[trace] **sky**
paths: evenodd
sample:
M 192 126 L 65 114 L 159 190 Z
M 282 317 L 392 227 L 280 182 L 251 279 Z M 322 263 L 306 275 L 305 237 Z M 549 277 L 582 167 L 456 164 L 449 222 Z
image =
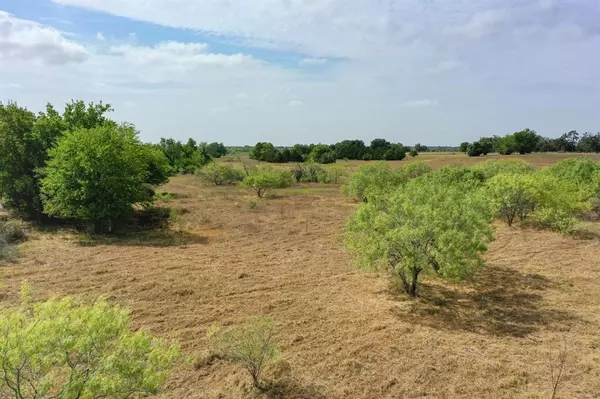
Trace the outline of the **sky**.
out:
M 545 136 L 556 137 L 569 130 L 600 132 L 600 0 L 0 0 L 0 102 L 12 100 L 40 112 L 48 101 L 60 108 L 71 99 L 110 103 L 114 108 L 113 119 L 135 123 L 143 140 L 156 142 L 162 137 L 223 142 L 227 145 L 252 145 L 259 141 L 270 141 L 277 145 L 314 142 L 333 143 L 346 139 L 361 139 L 367 142 L 377 137 L 406 144 L 452 145 L 496 134 L 503 135 L 530 127 Z

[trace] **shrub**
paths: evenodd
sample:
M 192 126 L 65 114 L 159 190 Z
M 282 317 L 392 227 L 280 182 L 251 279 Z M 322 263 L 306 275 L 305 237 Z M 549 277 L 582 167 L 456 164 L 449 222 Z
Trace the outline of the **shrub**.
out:
M 25 297 L 20 308 L 3 310 L 0 320 L 0 361 L 2 365 L 0 383 L 0 396 L 18 398 L 114 398 L 137 397 L 156 394 L 164 383 L 178 357 L 179 350 L 176 344 L 157 339 L 142 331 L 134 332 L 129 327 L 129 312 L 121 307 L 111 305 L 101 299 L 90 305 L 78 305 L 70 298 L 52 300 L 34 305 Z
M 316 183 L 320 182 L 324 182 L 327 175 L 327 172 L 321 167 L 313 163 L 307 163 L 303 171 L 303 175 L 300 181 L 307 182 Z
M 345 193 L 352 196 L 363 202 L 367 202 L 369 197 L 378 195 L 384 192 L 390 191 L 406 182 L 406 178 L 405 174 L 398 173 L 392 170 L 388 162 L 377 162 L 376 164 L 361 166 L 355 173 L 351 175 L 348 184 L 344 187 Z
M 341 179 L 347 175 L 345 167 L 344 167 L 340 165 L 334 165 L 327 168 L 327 180 L 326 182 L 335 184 L 339 184 Z
M 304 168 L 300 165 L 298 165 L 292 169 L 291 172 L 292 175 L 296 182 L 300 182 L 306 172 Z
M 483 265 L 479 255 L 487 249 L 486 245 L 492 238 L 489 224 L 493 218 L 488 206 L 479 196 L 465 194 L 461 188 L 450 185 L 432 184 L 428 179 L 417 179 L 409 182 L 392 193 L 387 193 L 376 200 L 361 204 L 348 221 L 345 234 L 345 247 L 354 256 L 357 266 L 369 270 L 387 270 L 393 277 L 398 278 L 404 291 L 411 296 L 418 296 L 419 276 L 424 272 L 434 273 L 440 276 L 450 278 L 459 278 L 466 277 Z
M 501 173 L 527 174 L 534 171 L 534 166 L 525 161 L 518 159 L 505 159 L 507 160 L 488 161 L 477 164 L 472 167 L 473 171 L 484 174 L 483 175 L 486 180 Z
M 414 158 L 414 157 L 418 156 L 418 152 L 416 150 L 412 149 L 410 152 L 410 156 Z
M 512 173 L 504 173 L 492 177 L 487 183 L 487 189 L 485 194 L 490 200 L 494 208 L 502 218 L 506 221 L 508 226 L 511 226 L 517 216 L 523 221 L 531 213 L 535 210 L 537 201 L 539 197 L 536 186 L 531 176 Z
M 407 179 L 414 179 L 429 173 L 433 170 L 428 164 L 423 161 L 419 161 L 417 162 L 413 162 L 403 166 L 396 171 Z
M 457 185 L 461 187 L 465 190 L 473 190 L 481 187 L 485 179 L 484 175 L 479 171 L 459 165 L 455 165 L 453 166 L 444 166 L 434 172 L 424 175 L 424 177 L 430 180 L 435 184 L 444 184 Z
M 229 165 L 221 163 L 212 162 L 206 166 L 196 171 L 196 173 L 200 178 L 202 180 L 207 183 L 217 185 L 232 184 L 243 181 L 245 177 L 244 171 Z
M 13 244 L 24 240 L 28 237 L 22 225 L 15 221 L 10 220 L 8 221 L 0 221 L 0 240 L 8 244 Z
M 308 157 L 312 161 L 317 163 L 324 164 L 335 163 L 337 159 L 337 155 L 335 151 L 326 145 L 319 144 L 314 146 L 311 152 Z
M 284 188 L 289 187 L 292 183 L 292 177 L 289 172 L 285 170 L 263 169 L 247 176 L 242 182 L 242 186 L 253 189 L 259 198 L 262 198 L 267 189 L 280 188 Z
M 255 387 L 262 388 L 261 379 L 262 372 L 276 361 L 278 357 L 278 348 L 275 336 L 275 324 L 272 318 L 266 317 L 251 317 L 244 324 L 227 329 L 223 331 L 214 326 L 208 331 L 207 336 L 212 347 L 214 353 L 236 363 L 240 364 L 250 373 Z
M 90 223 L 96 232 L 102 232 L 106 224 L 108 233 L 112 231 L 113 222 L 126 219 L 132 212 L 134 204 L 150 200 L 144 187 L 147 180 L 147 151 L 138 140 L 134 129 L 128 126 L 118 126 L 106 125 L 95 129 L 79 129 L 64 135 L 49 153 L 50 158 L 43 172 L 44 176 L 41 182 L 45 210 L 49 215 L 67 218 L 71 218 Z

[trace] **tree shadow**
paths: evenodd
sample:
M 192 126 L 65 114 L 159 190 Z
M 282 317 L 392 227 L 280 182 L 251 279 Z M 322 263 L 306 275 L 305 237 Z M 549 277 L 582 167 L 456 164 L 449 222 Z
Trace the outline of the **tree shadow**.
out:
M 326 399 L 326 397 L 316 385 L 303 383 L 292 377 L 287 377 L 276 381 L 270 382 L 267 388 L 263 392 L 263 397 L 270 399 Z
M 473 282 L 466 287 L 452 287 L 433 284 L 423 285 L 421 289 L 422 296 L 411 304 L 409 312 L 401 308 L 393 311 L 404 320 L 409 318 L 410 322 L 436 328 L 467 331 L 476 333 L 501 336 L 524 337 L 539 330 L 542 326 L 548 326 L 554 323 L 563 323 L 575 320 L 575 316 L 567 312 L 549 308 L 544 305 L 541 293 L 555 285 L 546 277 L 536 274 L 524 274 L 516 270 L 492 266 L 489 266 L 478 274 Z
M 177 231 L 165 229 L 163 230 L 153 230 L 125 233 L 110 235 L 87 235 L 79 240 L 78 244 L 82 246 L 98 246 L 102 245 L 115 246 L 129 246 L 152 247 L 169 247 L 196 244 L 206 244 L 209 242 L 207 237 L 183 231 Z

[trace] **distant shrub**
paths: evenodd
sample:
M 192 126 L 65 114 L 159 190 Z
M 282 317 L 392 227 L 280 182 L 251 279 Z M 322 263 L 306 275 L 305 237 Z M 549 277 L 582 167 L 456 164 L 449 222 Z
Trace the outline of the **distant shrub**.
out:
M 408 180 L 414 179 L 429 173 L 433 170 L 428 164 L 423 161 L 419 161 L 417 162 L 413 162 L 403 166 L 396 171 Z
M 367 202 L 369 198 L 391 190 L 405 183 L 407 179 L 404 173 L 398 173 L 391 168 L 388 162 L 378 162 L 374 164 L 361 166 L 355 173 L 351 175 L 348 183 L 344 188 L 345 193 L 356 198 L 362 202 Z
M 409 154 L 410 154 L 410 156 L 414 158 L 414 157 L 418 156 L 418 152 L 417 151 L 413 149 L 414 150 L 411 150 Z
M 262 388 L 261 377 L 264 370 L 275 363 L 278 357 L 278 348 L 275 336 L 275 325 L 274 320 L 268 317 L 252 317 L 241 325 L 232 327 L 226 330 L 221 330 L 214 326 L 208 331 L 207 336 L 212 347 L 214 353 L 227 359 L 235 363 L 241 364 L 250 374 L 253 381 L 253 385 L 257 388 Z
M 507 160 L 488 161 L 477 164 L 472 167 L 472 170 L 482 174 L 486 180 L 501 173 L 527 174 L 534 171 L 534 166 L 525 161 L 518 159 L 505 159 Z
M 289 187 L 292 183 L 292 177 L 288 170 L 263 169 L 247 176 L 242 182 L 242 186 L 253 189 L 259 198 L 262 198 L 265 193 L 268 189 L 283 188 Z
M 256 208 L 258 204 L 256 200 L 254 199 L 249 199 L 247 203 L 248 209 L 252 210 L 256 209 Z
M 337 159 L 337 154 L 333 149 L 326 145 L 319 144 L 314 146 L 311 152 L 308 157 L 308 159 L 314 162 L 322 164 L 326 164 L 335 163 Z
M 325 179 L 327 174 L 325 170 L 321 167 L 313 163 L 307 163 L 304 169 L 303 174 L 301 181 L 306 182 L 316 183 L 321 182 Z
M 296 182 L 300 182 L 303 177 L 305 173 L 305 169 L 300 165 L 298 165 L 292 169 L 291 172 L 292 175 Z
M 222 163 L 213 162 L 200 169 L 197 169 L 196 174 L 204 182 L 218 186 L 228 184 L 232 184 L 243 181 L 245 177 L 244 171 L 232 166 Z
M 23 241 L 28 237 L 25 230 L 21 224 L 13 220 L 9 220 L 7 221 L 0 221 L 0 240 L 1 240 L 9 244 L 13 244 L 18 242 Z
M 0 319 L 0 350 L 2 354 L 2 367 L 0 383 L 0 397 L 25 398 L 120 398 L 155 395 L 164 383 L 178 357 L 179 350 L 176 344 L 157 339 L 142 331 L 133 332 L 129 326 L 130 315 L 127 310 L 100 300 L 91 305 L 78 305 L 68 298 L 35 304 L 29 301 L 27 285 L 22 290 L 24 298 L 21 307 L 3 310 Z
M 327 183 L 338 184 L 339 184 L 341 179 L 347 175 L 345 167 L 344 167 L 340 165 L 334 165 L 327 168 Z

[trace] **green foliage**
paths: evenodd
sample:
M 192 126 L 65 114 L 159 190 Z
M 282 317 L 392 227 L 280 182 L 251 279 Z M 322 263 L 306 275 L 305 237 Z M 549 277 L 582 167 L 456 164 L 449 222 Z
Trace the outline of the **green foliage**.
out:
M 365 153 L 367 148 L 362 140 L 345 140 L 335 144 L 335 150 L 338 159 L 343 159 L 358 160 L 362 159 L 362 158 Z
M 427 179 L 418 179 L 409 182 L 390 193 L 380 196 L 378 200 L 361 204 L 356 212 L 348 221 L 345 236 L 345 247 L 354 256 L 358 266 L 370 270 L 387 270 L 392 275 L 400 279 L 403 289 L 411 296 L 418 296 L 418 279 L 421 273 L 434 273 L 440 276 L 450 278 L 460 278 L 468 276 L 482 265 L 479 255 L 486 250 L 486 244 L 492 239 L 489 224 L 492 218 L 489 208 L 480 196 L 467 194 L 459 187 L 441 184 L 433 184 Z
M 488 161 L 477 164 L 472 167 L 472 170 L 482 174 L 485 180 L 489 179 L 499 174 L 503 173 L 526 174 L 533 172 L 534 168 L 530 163 L 519 159 L 501 159 L 503 160 L 492 161 Z
M 147 176 L 146 181 L 149 185 L 155 186 L 167 183 L 172 172 L 171 167 L 166 157 L 159 146 L 148 144 L 144 144 L 142 157 L 146 160 L 146 172 Z
M 21 212 L 28 216 L 37 216 L 39 221 L 43 212 L 43 206 L 40 194 L 40 183 L 37 171 L 45 166 L 49 149 L 53 147 L 57 141 L 64 133 L 82 127 L 86 128 L 114 124 L 104 115 L 112 110 L 111 105 L 90 103 L 87 107 L 83 101 L 72 101 L 65 106 L 63 115 L 59 114 L 52 105 L 48 104 L 45 111 L 36 116 L 25 108 L 19 107 L 16 103 L 0 104 L 0 195 L 6 198 L 6 206 Z
M 222 143 L 213 142 L 207 145 L 206 146 L 206 150 L 209 156 L 213 158 L 219 158 L 227 154 L 228 153 L 227 149 L 224 145 L 223 143 Z
M 157 394 L 178 358 L 179 350 L 176 344 L 157 339 L 142 331 L 134 332 L 129 327 L 129 312 L 121 307 L 111 305 L 102 299 L 91 305 L 78 305 L 68 298 L 31 305 L 27 297 L 20 308 L 3 310 L 0 320 L 0 396 L 20 399 L 49 398 L 65 399 L 78 398 L 131 398 Z
M 322 182 L 326 179 L 327 173 L 323 168 L 313 163 L 309 162 L 305 166 L 302 171 L 301 181 L 304 182 L 317 183 Z
M 148 179 L 147 150 L 137 139 L 135 131 L 131 127 L 107 125 L 92 129 L 78 129 L 63 136 L 58 143 L 49 153 L 50 158 L 44 171 L 44 177 L 41 182 L 45 211 L 50 215 L 92 223 L 96 232 L 103 231 L 103 223 L 108 222 L 108 232 L 112 231 L 112 222 L 129 216 L 135 203 L 150 200 L 144 189 L 144 185 Z
M 499 216 L 507 222 L 508 226 L 512 226 L 515 218 L 519 217 L 522 221 L 526 219 L 528 215 L 535 210 L 538 197 L 537 187 L 530 174 L 502 173 L 491 178 L 487 183 L 486 197 L 489 198 L 494 209 L 498 212 Z
M 196 171 L 196 173 L 204 182 L 215 185 L 234 184 L 243 181 L 246 176 L 243 170 L 237 168 L 223 163 L 212 162 L 206 166 Z
M 465 153 L 466 153 L 468 149 L 469 143 L 467 142 L 463 142 L 460 144 L 459 151 Z
M 361 166 L 355 173 L 351 175 L 348 184 L 344 189 L 347 194 L 356 198 L 362 202 L 367 202 L 370 197 L 375 197 L 392 190 L 406 182 L 407 178 L 405 173 L 399 173 L 391 169 L 389 163 L 385 162 L 378 162 L 374 164 Z
M 406 179 L 414 179 L 430 173 L 432 169 L 426 162 L 422 161 L 412 162 L 397 169 L 397 173 L 401 175 Z
M 201 143 L 199 146 L 191 137 L 185 144 L 170 138 L 169 139 L 161 138 L 159 145 L 171 167 L 172 173 L 194 173 L 199 168 L 209 163 L 212 159 L 207 150 L 207 146 Z
M 339 184 L 342 178 L 346 177 L 347 173 L 345 167 L 344 167 L 340 165 L 335 165 L 328 167 L 326 171 L 327 174 L 326 181 L 324 182 L 328 183 Z
M 27 234 L 21 224 L 15 221 L 9 220 L 5 221 L 0 221 L 0 260 L 14 261 L 18 254 L 18 249 L 13 245 L 27 238 Z
M 289 187 L 292 183 L 292 177 L 288 170 L 262 169 L 250 174 L 244 178 L 241 184 L 244 187 L 250 188 L 254 190 L 259 198 L 262 198 L 268 189 L 281 188 Z
M 414 158 L 414 157 L 418 156 L 418 152 L 414 149 L 413 148 L 410 152 L 410 156 Z
M 262 388 L 261 378 L 262 372 L 277 361 L 279 352 L 277 341 L 275 335 L 275 323 L 273 319 L 269 317 L 251 317 L 244 324 L 224 330 L 220 330 L 214 326 L 208 331 L 207 335 L 212 347 L 214 353 L 242 366 L 250 373 L 255 387 Z
M 513 136 L 515 145 L 514 150 L 520 154 L 526 154 L 534 152 L 539 141 L 539 136 L 534 130 L 526 129 L 519 132 L 513 133 L 512 138 Z
M 422 178 L 430 181 L 430 184 L 441 184 L 454 185 L 459 187 L 465 191 L 471 191 L 480 188 L 483 184 L 485 178 L 482 172 L 474 169 L 458 165 L 451 166 L 446 166 L 442 167 L 436 171 L 430 173 L 426 173 Z
M 337 158 L 337 154 L 329 146 L 320 144 L 314 146 L 311 152 L 308 157 L 311 161 L 322 164 L 326 164 L 335 163 Z
M 402 160 L 406 157 L 406 153 L 404 148 L 402 144 L 396 143 L 395 144 L 391 144 L 385 151 L 383 154 L 383 159 L 388 160 Z M 412 151 L 411 154 L 412 156 Z

